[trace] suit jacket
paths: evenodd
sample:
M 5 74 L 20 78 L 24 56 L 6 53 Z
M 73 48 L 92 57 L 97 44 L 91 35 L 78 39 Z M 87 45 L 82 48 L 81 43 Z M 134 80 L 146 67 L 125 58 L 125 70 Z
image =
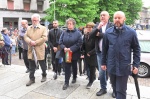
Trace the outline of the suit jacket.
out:
M 44 44 L 47 39 L 47 31 L 46 27 L 45 27 L 41 25 L 38 25 L 35 29 L 32 25 L 28 27 L 26 32 L 24 36 L 25 41 L 28 43 L 28 59 L 34 59 L 32 53 L 32 48 L 29 44 L 31 40 L 32 40 L 36 42 L 35 50 L 37 57 L 38 60 L 44 60 L 45 56 L 45 45 Z
M 59 43 L 59 39 L 61 34 L 62 34 L 62 30 L 58 28 L 56 29 L 54 29 L 54 28 L 49 31 L 48 39 L 48 43 L 51 49 L 53 49 L 53 47 L 58 47 Z M 55 31 L 56 31 L 56 32 L 55 33 Z
M 103 38 L 104 33 L 102 33 L 102 29 L 98 30 L 97 27 L 99 24 L 100 23 L 97 23 L 92 31 L 92 33 L 90 33 L 90 37 L 95 39 L 95 48 L 96 52 L 100 52 L 99 45 L 100 40 Z M 113 26 L 113 22 L 112 24 L 110 21 L 107 23 L 106 30 L 111 27 Z M 96 36 L 97 32 L 100 32 L 100 35 L 98 36 Z

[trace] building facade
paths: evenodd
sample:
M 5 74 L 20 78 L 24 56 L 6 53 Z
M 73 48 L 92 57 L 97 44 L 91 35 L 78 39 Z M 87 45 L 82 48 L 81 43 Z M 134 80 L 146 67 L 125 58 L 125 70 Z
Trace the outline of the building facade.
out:
M 20 28 L 21 24 L 20 24 L 22 19 L 24 19 L 28 20 L 30 26 L 31 22 L 31 15 L 35 13 L 36 13 L 40 14 L 41 18 L 45 16 L 46 14 L 44 12 L 49 6 L 49 0 L 0 0 L 0 31 L 3 27 L 7 27 L 8 29 L 13 28 Z M 46 25 L 47 25 L 45 21 L 41 21 L 41 24 Z

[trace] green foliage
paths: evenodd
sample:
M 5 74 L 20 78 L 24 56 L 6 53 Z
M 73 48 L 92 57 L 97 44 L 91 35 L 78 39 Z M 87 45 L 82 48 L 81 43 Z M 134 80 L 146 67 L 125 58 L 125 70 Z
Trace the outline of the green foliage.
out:
M 99 0 L 99 6 L 100 4 L 99 8 L 99 12 L 100 12 L 104 10 L 108 11 L 110 15 L 110 20 L 113 21 L 113 16 L 114 12 L 119 11 L 123 11 L 125 13 L 126 17 L 126 24 L 132 24 L 136 21 L 135 20 L 139 18 L 138 12 L 140 12 L 142 7 L 142 0 Z M 95 21 L 99 21 L 99 20 L 98 16 L 95 20 Z
M 97 22 L 99 22 L 99 16 L 100 12 L 104 10 L 108 11 L 110 15 L 110 19 L 111 21 L 113 20 L 113 16 L 114 12 L 119 11 L 119 10 L 125 12 L 127 20 L 126 19 L 126 24 L 133 24 L 136 19 L 138 19 L 138 12 L 142 11 L 141 10 L 142 4 L 142 0 L 55 0 L 55 12 L 56 20 L 58 20 L 61 25 L 64 25 L 66 20 L 66 19 L 70 18 L 70 17 L 75 19 L 77 23 L 77 26 L 83 26 L 88 22 L 92 21 Z M 51 3 L 50 6 L 50 8 L 46 10 L 47 16 L 44 18 L 51 22 L 54 20 L 54 3 Z M 50 0 L 50 2 L 54 2 L 54 0 Z
M 65 24 L 66 19 L 70 18 L 74 18 L 76 20 L 77 24 L 77 26 L 83 26 L 88 22 L 93 21 L 96 16 L 98 16 L 97 14 L 98 10 L 99 12 L 98 5 L 99 0 L 56 0 L 55 5 L 55 12 L 56 20 L 58 20 L 61 25 Z M 47 16 L 44 18 L 48 19 L 48 21 L 52 22 L 54 19 L 54 4 L 53 2 L 50 6 L 50 8 L 45 12 L 47 12 Z M 55 0 L 50 0 L 50 2 L 52 2 Z

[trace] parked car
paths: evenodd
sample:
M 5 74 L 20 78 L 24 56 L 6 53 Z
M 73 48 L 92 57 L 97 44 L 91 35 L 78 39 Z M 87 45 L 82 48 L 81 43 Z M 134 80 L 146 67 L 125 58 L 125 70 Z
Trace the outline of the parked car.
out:
M 139 69 L 138 76 L 140 77 L 144 77 L 142 78 L 146 77 L 149 77 L 150 75 L 150 37 L 149 39 L 150 35 L 149 31 L 137 30 L 136 30 L 139 41 L 139 42 L 141 49 L 141 56 L 140 65 L 138 69 Z
M 139 69 L 138 76 L 141 77 L 146 77 L 150 76 L 150 40 L 139 40 L 140 45 L 141 49 L 141 58 L 140 65 L 138 69 Z

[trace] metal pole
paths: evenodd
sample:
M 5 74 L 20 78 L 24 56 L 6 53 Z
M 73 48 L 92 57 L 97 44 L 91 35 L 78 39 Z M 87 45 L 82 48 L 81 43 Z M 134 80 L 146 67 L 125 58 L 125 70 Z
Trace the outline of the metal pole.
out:
M 54 1 L 54 21 L 55 19 L 55 0 Z

